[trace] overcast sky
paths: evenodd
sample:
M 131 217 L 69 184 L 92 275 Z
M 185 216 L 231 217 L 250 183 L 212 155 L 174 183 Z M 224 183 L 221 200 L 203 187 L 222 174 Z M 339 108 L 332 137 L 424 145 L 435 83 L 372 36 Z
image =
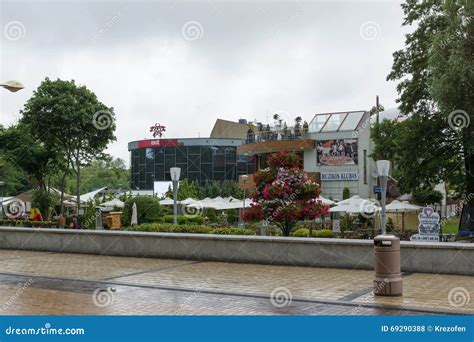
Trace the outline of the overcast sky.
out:
M 102 102 L 115 108 L 117 119 L 117 141 L 109 146 L 109 153 L 128 161 L 127 142 L 151 137 L 148 128 L 156 122 L 167 126 L 166 138 L 208 136 L 216 118 L 235 120 L 242 118 L 267 122 L 272 113 L 279 111 L 291 121 L 299 115 L 309 122 L 315 113 L 350 110 L 371 109 L 378 93 L 386 108 L 396 107 L 396 83 L 385 81 L 392 64 L 392 52 L 403 47 L 405 28 L 401 27 L 403 14 L 398 1 L 308 1 L 302 2 L 240 1 L 231 3 L 220 1 L 119 3 L 115 2 L 26 2 L 1 3 L 1 81 L 19 79 L 27 88 L 16 93 L 0 91 L 0 123 L 4 125 L 15 123 L 25 102 L 44 78 L 73 79 L 94 91 Z

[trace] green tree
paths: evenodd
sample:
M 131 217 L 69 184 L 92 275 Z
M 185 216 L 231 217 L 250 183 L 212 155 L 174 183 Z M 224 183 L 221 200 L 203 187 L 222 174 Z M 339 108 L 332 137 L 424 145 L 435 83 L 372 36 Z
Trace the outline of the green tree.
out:
M 0 174 L 4 174 L 6 180 L 6 184 L 10 184 L 11 178 L 16 179 L 23 184 L 27 184 L 45 190 L 49 182 L 49 177 L 57 170 L 60 163 L 60 158 L 56 151 L 48 148 L 41 140 L 34 137 L 30 132 L 30 127 L 23 124 L 9 127 L 8 129 L 0 128 L 0 164 L 4 166 L 0 170 Z M 22 169 L 22 177 L 27 177 L 27 180 L 17 179 L 21 177 L 16 169 Z M 9 172 L 13 172 L 12 176 Z
M 136 203 L 137 207 L 137 214 L 138 224 L 149 223 L 157 222 L 160 218 L 161 214 L 161 209 L 159 201 L 156 197 L 148 196 L 137 196 L 127 200 L 125 203 L 125 206 L 122 213 L 122 219 L 123 223 L 127 226 L 131 224 L 131 219 L 133 203 Z
M 113 189 L 129 189 L 130 181 L 129 182 L 130 175 L 129 170 L 126 168 L 125 163 L 122 159 L 115 159 L 110 156 L 105 156 L 103 160 L 94 160 L 88 165 L 82 168 L 81 173 L 80 193 L 86 193 L 102 187 L 107 187 Z M 75 176 L 69 175 L 66 181 L 68 192 L 73 193 L 77 187 L 77 181 Z M 61 181 L 58 178 L 57 181 Z
M 63 173 L 61 190 L 64 192 L 66 177 L 72 171 L 76 177 L 76 184 L 77 206 L 80 207 L 80 194 L 81 168 L 89 163 L 94 159 L 100 159 L 109 142 L 115 140 L 114 132 L 115 128 L 115 115 L 113 109 L 108 107 L 99 101 L 94 93 L 85 87 L 76 85 L 74 81 L 65 81 L 61 80 L 51 81 L 47 77 L 34 92 L 33 96 L 28 100 L 22 111 L 21 123 L 30 128 L 31 135 L 41 142 L 46 149 L 56 152 L 62 156 L 61 164 Z M 63 193 L 61 199 L 61 212 L 63 212 Z
M 397 127 L 395 142 L 397 147 L 396 154 L 399 185 L 402 190 L 414 191 L 419 188 L 431 189 L 442 180 L 459 186 L 459 190 L 474 194 L 474 182 L 473 129 L 474 97 L 472 84 L 474 77 L 474 46 L 472 42 L 474 38 L 474 1 L 425 1 L 407 0 L 402 6 L 405 15 L 403 26 L 416 25 L 416 30 L 406 35 L 405 48 L 394 53 L 394 62 L 392 70 L 387 79 L 400 81 L 397 87 L 400 96 L 398 100 L 400 111 L 408 118 Z M 474 199 L 469 195 L 471 205 L 474 204 Z

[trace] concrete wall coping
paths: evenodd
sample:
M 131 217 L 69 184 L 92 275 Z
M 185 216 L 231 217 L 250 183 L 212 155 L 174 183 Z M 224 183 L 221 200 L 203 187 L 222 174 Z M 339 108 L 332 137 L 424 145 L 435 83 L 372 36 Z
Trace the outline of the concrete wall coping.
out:
M 6 227 L 0 226 L 0 231 L 7 232 L 17 232 L 24 233 L 33 232 L 63 234 L 73 235 L 77 234 L 114 236 L 143 237 L 156 238 L 165 237 L 169 239 L 188 239 L 193 240 L 198 239 L 225 241 L 245 241 L 279 243 L 287 243 L 289 242 L 301 244 L 338 245 L 346 245 L 369 246 L 373 245 L 373 240 L 357 239 L 325 238 L 280 237 L 268 236 L 229 235 L 207 234 L 179 233 L 143 232 L 134 231 L 86 230 L 81 230 L 50 228 L 16 227 Z M 428 249 L 435 249 L 474 250 L 474 244 L 470 243 L 454 242 L 423 242 L 401 241 L 401 247 L 405 248 Z

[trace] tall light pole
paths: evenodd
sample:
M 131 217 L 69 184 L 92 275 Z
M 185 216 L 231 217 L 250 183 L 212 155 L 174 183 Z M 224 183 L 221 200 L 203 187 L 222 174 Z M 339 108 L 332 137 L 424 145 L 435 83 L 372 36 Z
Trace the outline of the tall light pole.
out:
M 10 91 L 11 92 L 15 92 L 20 90 L 24 88 L 23 84 L 22 83 L 18 81 L 12 80 L 13 81 L 8 81 L 3 84 L 0 84 L 0 86 Z
M 3 220 L 3 187 L 5 184 L 5 182 L 1 181 L 0 182 L 0 187 L 2 191 L 1 193 L 0 204 L 0 219 Z
M 243 182 L 243 205 L 241 214 L 239 218 L 240 220 L 240 226 L 244 227 L 244 221 L 243 223 L 242 215 L 244 214 L 246 201 L 246 182 L 248 179 L 249 178 L 248 175 L 242 175 L 241 178 Z
M 172 181 L 173 191 L 173 204 L 174 222 L 175 226 L 177 223 L 177 195 L 179 180 L 180 178 L 181 168 L 177 167 L 172 167 L 171 169 L 170 167 L 170 172 Z
M 381 234 L 384 235 L 386 234 L 386 198 L 387 184 L 390 167 L 390 161 L 386 160 L 377 160 L 377 166 L 378 174 L 380 178 L 381 190 L 381 204 L 382 208 L 381 227 Z

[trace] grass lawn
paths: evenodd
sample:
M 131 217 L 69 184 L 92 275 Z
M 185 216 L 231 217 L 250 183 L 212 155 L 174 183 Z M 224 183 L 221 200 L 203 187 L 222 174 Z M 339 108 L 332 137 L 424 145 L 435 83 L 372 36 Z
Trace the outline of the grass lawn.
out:
M 447 222 L 442 228 L 442 232 L 448 234 L 457 234 L 458 232 L 460 218 L 458 217 L 451 217 Z

